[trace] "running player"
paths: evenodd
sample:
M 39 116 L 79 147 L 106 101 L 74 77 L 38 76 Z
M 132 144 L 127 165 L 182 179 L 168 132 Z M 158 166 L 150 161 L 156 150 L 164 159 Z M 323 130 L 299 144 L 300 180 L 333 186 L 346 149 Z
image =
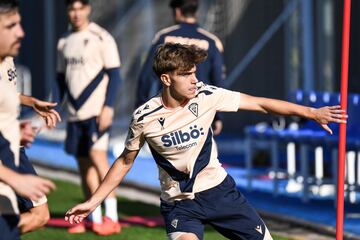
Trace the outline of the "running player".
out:
M 114 163 L 98 189 L 89 200 L 67 211 L 64 219 L 72 223 L 81 222 L 121 181 L 130 169 L 140 149 L 146 141 L 150 147 L 154 158 L 158 166 L 161 189 L 161 212 L 164 218 L 169 239 L 186 240 L 203 239 L 204 224 L 210 224 L 223 235 L 229 239 L 268 240 L 272 238 L 264 223 L 242 194 L 237 189 L 233 179 L 220 164 L 212 135 L 211 122 L 217 111 L 230 112 L 235 112 L 239 110 L 246 110 L 285 115 L 295 115 L 314 120 L 330 133 L 331 129 L 326 125 L 330 122 L 345 122 L 345 116 L 339 106 L 325 107 L 315 109 L 278 100 L 252 96 L 201 83 L 196 77 L 196 65 L 204 61 L 207 56 L 206 51 L 193 46 L 167 43 L 159 47 L 155 55 L 153 67 L 163 86 L 162 92 L 135 110 L 126 142 L 124 151 Z
M 203 29 L 198 25 L 196 16 L 199 5 L 199 0 L 171 0 L 169 5 L 172 11 L 176 25 L 160 30 L 155 36 L 154 38 L 146 60 L 141 71 L 138 82 L 136 103 L 135 106 L 138 107 L 150 98 L 155 95 L 154 90 L 155 88 L 156 93 L 161 90 L 161 85 L 152 69 L 152 65 L 156 49 L 160 44 L 167 43 L 193 44 L 208 51 L 208 58 L 202 63 L 198 65 L 196 75 L 199 80 L 205 83 L 219 87 L 223 87 L 223 83 L 225 76 L 225 66 L 223 62 L 223 46 L 219 38 L 213 34 Z M 223 127 L 223 125 L 220 114 L 216 114 L 213 124 L 214 135 L 219 135 Z
M 21 215 L 19 227 L 22 234 L 27 232 L 32 231 L 44 226 L 47 222 L 50 216 L 46 196 L 43 196 L 42 198 L 35 201 L 23 197 L 18 195 L 18 202 Z M 33 97 L 17 93 L 16 96 L 19 96 L 21 104 L 32 107 L 44 120 L 49 128 L 52 128 L 56 126 L 57 122 L 61 120 L 59 114 L 52 108 L 57 104 L 39 100 Z M 30 122 L 20 122 L 20 141 L 21 145 L 20 149 L 19 166 L 13 169 L 13 170 L 23 174 L 30 174 L 37 175 L 25 152 L 25 146 L 29 145 L 33 142 L 35 135 Z M 0 64 L 0 75 L 2 80 L 10 85 L 14 89 L 16 90 L 17 77 L 16 70 L 13 59 L 13 56 L 6 56 Z M 23 36 L 19 36 L 18 42 L 20 43 Z M 7 167 L 15 167 L 11 165 Z
M 46 196 L 44 196 L 40 199 L 33 201 L 27 198 L 17 195 L 19 207 L 21 214 L 19 226 L 21 234 L 32 231 L 44 226 L 49 219 L 50 215 Z M 19 160 L 20 158 L 19 166 L 13 169 L 13 170 L 23 174 L 30 174 L 37 175 L 25 152 L 25 146 L 29 146 L 34 141 L 35 133 L 30 121 L 25 121 L 20 123 L 20 153 Z M 32 105 L 33 109 L 43 118 L 49 128 L 55 127 L 60 118 L 59 114 L 52 107 L 56 105 L 56 103 L 45 102 L 32 97 L 17 93 L 16 96 L 20 95 L 20 102 L 28 105 Z M 9 83 L 9 86 L 16 90 L 16 84 L 17 80 L 16 69 L 13 61 L 13 57 L 8 56 L 0 64 L 0 75 L 3 81 Z
M 19 208 L 15 193 L 32 200 L 36 202 L 42 201 L 47 193 L 54 188 L 54 184 L 47 180 L 32 175 L 24 174 L 19 174 L 19 148 L 20 140 L 19 123 L 17 119 L 18 113 L 19 98 L 15 88 L 5 79 L 3 73 L 0 76 L 0 196 L 0 233 L 1 231 L 0 239 L 19 239 L 20 230 L 19 229 Z M 7 56 L 17 56 L 19 49 L 21 40 L 24 34 L 20 24 L 20 16 L 18 12 L 18 2 L 14 0 L 0 0 L 0 64 L 3 64 Z M 20 221 L 21 227 L 25 223 Z M 31 214 L 31 217 L 35 216 Z
M 93 194 L 109 169 L 107 154 L 110 129 L 114 112 L 113 107 L 116 91 L 120 81 L 120 61 L 117 46 L 112 36 L 104 29 L 89 20 L 91 9 L 88 0 L 66 0 L 67 12 L 71 26 L 71 30 L 58 40 L 58 79 L 58 91 L 54 94 L 56 101 L 61 102 L 65 93 L 67 97 L 66 107 L 68 114 L 67 134 L 65 146 L 65 150 L 77 158 L 85 196 Z M 117 201 L 113 191 L 105 201 L 105 217 L 102 218 L 101 205 L 91 214 L 92 229 L 97 235 L 108 235 L 120 232 L 121 228 L 118 222 Z M 68 230 L 72 233 L 85 232 L 85 225 L 79 225 Z

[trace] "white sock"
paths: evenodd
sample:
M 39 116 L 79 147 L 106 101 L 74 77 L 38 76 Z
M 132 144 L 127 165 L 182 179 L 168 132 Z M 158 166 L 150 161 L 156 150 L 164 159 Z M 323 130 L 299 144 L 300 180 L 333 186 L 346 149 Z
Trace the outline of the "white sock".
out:
M 94 223 L 98 224 L 102 223 L 102 218 L 101 205 L 100 205 L 91 213 L 90 217 L 93 222 Z
M 115 198 L 108 198 L 104 200 L 105 208 L 105 216 L 109 217 L 110 219 L 114 221 L 118 221 L 117 204 L 117 199 Z

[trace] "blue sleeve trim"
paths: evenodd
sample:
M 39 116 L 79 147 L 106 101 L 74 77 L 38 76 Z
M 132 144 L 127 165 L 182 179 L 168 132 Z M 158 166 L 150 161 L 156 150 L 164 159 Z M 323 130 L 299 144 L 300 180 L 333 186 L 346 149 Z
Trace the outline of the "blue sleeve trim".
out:
M 109 82 L 107 88 L 105 100 L 104 106 L 105 105 L 113 108 L 116 96 L 116 95 L 118 88 L 121 84 L 120 68 L 118 67 L 115 68 L 107 69 L 105 71 L 109 78 Z
M 55 110 L 59 112 L 61 108 L 61 104 L 63 100 L 65 93 L 66 90 L 65 75 L 64 73 L 57 73 L 55 84 L 52 91 L 52 101 L 57 103 Z

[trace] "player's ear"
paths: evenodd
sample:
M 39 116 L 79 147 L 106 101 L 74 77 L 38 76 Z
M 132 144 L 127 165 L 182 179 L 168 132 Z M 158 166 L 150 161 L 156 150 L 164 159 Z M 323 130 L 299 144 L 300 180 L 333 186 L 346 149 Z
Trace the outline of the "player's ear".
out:
M 165 74 L 162 74 L 160 75 L 160 79 L 164 85 L 168 86 L 168 88 L 171 84 L 171 80 L 169 74 L 163 73 Z
M 91 13 L 91 11 L 92 9 L 90 4 L 87 4 L 85 7 L 87 17 L 89 18 Z
M 182 15 L 181 9 L 179 8 L 175 8 L 174 11 L 174 17 L 176 22 L 182 21 L 181 20 L 183 16 Z

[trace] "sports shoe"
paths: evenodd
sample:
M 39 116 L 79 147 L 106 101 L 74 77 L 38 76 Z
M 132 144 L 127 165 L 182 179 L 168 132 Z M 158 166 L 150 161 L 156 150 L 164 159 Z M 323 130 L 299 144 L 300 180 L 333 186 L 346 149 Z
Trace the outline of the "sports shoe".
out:
M 67 231 L 69 233 L 74 234 L 78 233 L 82 233 L 86 232 L 86 230 L 85 223 L 83 222 L 80 223 L 75 225 L 68 228 Z
M 103 223 L 110 224 L 108 225 L 113 225 L 114 231 L 116 233 L 120 233 L 121 231 L 121 226 L 119 222 L 118 221 L 114 221 L 110 218 L 106 216 L 104 216 L 103 219 Z
M 121 227 L 119 223 L 117 222 L 115 222 L 110 219 L 106 217 L 103 218 L 103 223 L 98 224 L 94 223 L 92 225 L 92 231 L 98 235 L 105 236 L 120 233 L 121 229 Z

